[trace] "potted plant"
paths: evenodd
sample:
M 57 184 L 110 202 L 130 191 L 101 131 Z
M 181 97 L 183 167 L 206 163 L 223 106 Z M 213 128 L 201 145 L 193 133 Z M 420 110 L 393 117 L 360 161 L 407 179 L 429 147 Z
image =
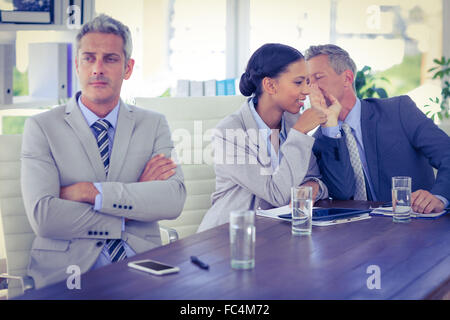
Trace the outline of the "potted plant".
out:
M 437 111 L 427 111 L 425 114 L 431 118 L 434 121 L 437 116 L 441 122 L 443 121 L 447 122 L 446 126 L 450 126 L 449 121 L 444 121 L 450 119 L 449 107 L 450 89 L 450 84 L 447 77 L 450 77 L 450 58 L 441 57 L 441 60 L 435 59 L 433 61 L 436 65 L 428 70 L 428 72 L 434 72 L 432 79 L 439 78 L 442 83 L 441 98 L 437 97 L 428 99 L 434 103 L 439 104 L 441 110 Z M 430 107 L 430 105 L 425 105 L 425 107 Z
M 370 66 L 364 66 L 361 70 L 357 72 L 355 81 L 355 85 L 356 93 L 357 97 L 361 99 L 364 98 L 370 98 L 378 96 L 380 98 L 387 98 L 388 94 L 384 88 L 378 87 L 376 86 L 376 82 L 383 81 L 390 83 L 388 79 L 384 77 L 378 77 L 373 74 Z

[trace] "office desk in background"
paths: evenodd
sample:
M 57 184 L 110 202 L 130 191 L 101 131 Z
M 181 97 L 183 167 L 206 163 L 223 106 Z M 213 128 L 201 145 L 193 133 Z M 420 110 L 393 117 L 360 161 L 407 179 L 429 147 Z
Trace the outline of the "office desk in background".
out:
M 42 289 L 28 292 L 20 299 L 209 299 L 287 299 L 440 299 L 450 291 L 450 213 L 436 220 L 413 220 L 408 224 L 397 224 L 387 217 L 378 217 L 346 224 L 323 227 L 313 227 L 312 236 L 300 237 L 292 236 L 290 223 L 262 217 L 256 218 L 256 267 L 252 270 L 233 270 L 230 266 L 229 232 L 227 224 L 223 225 L 138 255 L 129 259 L 81 275 L 81 289 L 68 290 L 65 281 Z M 157 260 L 180 268 L 180 273 L 163 276 L 156 276 L 128 268 L 127 262 L 146 258 Z M 322 206 L 368 208 L 370 203 L 358 201 L 327 201 L 315 204 Z M 369 289 L 367 283 L 375 283 L 368 278 L 374 275 L 371 265 L 380 269 L 380 289 Z M 193 254 L 210 265 L 209 271 L 200 269 L 189 261 Z

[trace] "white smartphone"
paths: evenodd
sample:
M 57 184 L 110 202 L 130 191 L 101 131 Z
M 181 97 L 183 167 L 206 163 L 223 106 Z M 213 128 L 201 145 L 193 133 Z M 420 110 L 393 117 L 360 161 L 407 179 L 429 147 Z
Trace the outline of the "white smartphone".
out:
M 173 266 L 167 265 L 157 261 L 146 259 L 147 260 L 143 260 L 130 262 L 128 264 L 129 267 L 146 272 L 157 275 L 162 275 L 179 272 L 179 268 Z

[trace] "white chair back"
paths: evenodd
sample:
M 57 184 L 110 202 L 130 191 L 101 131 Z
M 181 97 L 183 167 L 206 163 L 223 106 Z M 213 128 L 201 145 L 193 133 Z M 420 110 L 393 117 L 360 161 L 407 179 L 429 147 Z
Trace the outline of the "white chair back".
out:
M 184 174 L 187 196 L 184 208 L 180 216 L 174 220 L 160 220 L 160 225 L 174 228 L 178 233 L 180 239 L 195 233 L 204 215 L 211 206 L 210 196 L 215 190 L 215 176 L 212 159 L 211 130 L 224 118 L 240 108 L 246 98 L 240 95 L 235 96 L 195 97 L 149 98 L 135 98 L 137 106 L 155 111 L 165 115 L 169 124 L 177 153 Z
M 22 135 L 0 135 L 0 208 L 1 224 L 3 228 L 4 246 L 6 254 L 7 268 L 7 274 L 14 276 L 27 277 L 27 269 L 31 248 L 35 235 L 28 221 L 23 202 L 21 193 L 20 178 L 20 159 Z M 23 294 L 22 281 L 9 279 L 8 282 L 8 299 Z

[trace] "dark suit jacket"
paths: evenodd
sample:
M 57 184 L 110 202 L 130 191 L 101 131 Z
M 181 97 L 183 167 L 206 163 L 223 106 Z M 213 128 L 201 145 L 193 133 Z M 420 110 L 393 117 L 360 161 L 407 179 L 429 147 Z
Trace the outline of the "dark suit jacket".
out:
M 412 176 L 412 191 L 423 189 L 450 199 L 450 137 L 440 129 L 418 109 L 413 101 L 407 95 L 385 99 L 361 99 L 361 124 L 364 149 L 367 161 L 370 178 L 378 201 L 391 201 L 391 176 Z M 323 136 L 319 128 L 314 135 L 316 139 L 313 150 L 318 162 L 324 182 L 328 187 L 330 196 L 337 199 L 352 199 L 355 189 L 353 170 L 351 166 L 343 132 L 341 138 L 335 139 Z M 433 167 L 438 170 L 436 178 L 433 171 Z

